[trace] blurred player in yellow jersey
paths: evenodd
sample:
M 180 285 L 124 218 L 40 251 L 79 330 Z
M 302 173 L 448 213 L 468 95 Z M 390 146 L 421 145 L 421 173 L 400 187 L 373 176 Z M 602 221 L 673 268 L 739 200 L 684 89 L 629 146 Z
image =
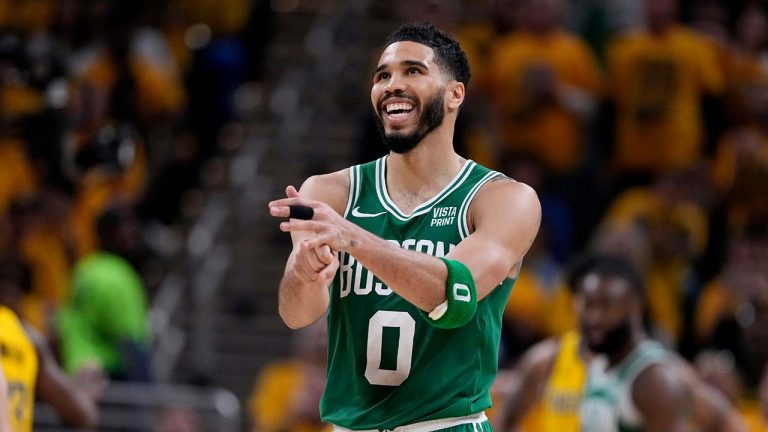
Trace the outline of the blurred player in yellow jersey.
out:
M 503 432 L 513 431 L 532 432 L 579 432 L 581 425 L 580 411 L 582 404 L 582 395 L 586 387 L 588 364 L 592 356 L 578 331 L 568 331 L 560 337 L 544 340 L 527 351 L 513 372 L 515 376 L 510 387 L 500 392 L 507 395 L 494 417 L 494 429 Z M 682 358 L 672 356 L 677 371 L 692 397 L 690 422 L 696 431 L 713 431 L 724 432 L 747 431 L 735 410 L 721 394 L 703 382 Z
M 0 259 L 0 268 L 0 361 L 7 383 L 8 414 L 11 432 L 32 432 L 34 402 L 36 397 L 50 404 L 58 414 L 64 424 L 81 427 L 90 426 L 96 423 L 97 413 L 95 402 L 96 386 L 76 386 L 61 370 L 49 349 L 45 340 L 22 323 L 14 309 L 18 305 L 21 287 L 26 279 L 23 264 L 16 259 Z
M 10 425 L 10 411 L 8 407 L 8 403 L 7 392 L 8 388 L 6 379 L 4 374 L 2 365 L 0 363 L 0 432 L 11 432 Z

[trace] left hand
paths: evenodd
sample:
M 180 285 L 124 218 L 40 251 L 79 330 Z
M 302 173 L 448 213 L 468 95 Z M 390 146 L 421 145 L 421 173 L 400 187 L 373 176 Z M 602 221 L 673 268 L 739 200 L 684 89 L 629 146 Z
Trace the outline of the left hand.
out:
M 287 198 L 272 201 L 268 205 L 272 216 L 280 218 L 287 218 L 290 213 L 290 205 L 304 205 L 313 209 L 314 214 L 311 220 L 290 219 L 286 222 L 281 222 L 280 229 L 285 232 L 315 232 L 317 236 L 306 241 L 308 248 L 319 248 L 326 244 L 334 251 L 339 252 L 348 250 L 353 241 L 353 230 L 356 226 L 345 219 L 326 203 L 312 200 L 301 197 L 293 186 L 287 186 L 286 191 Z

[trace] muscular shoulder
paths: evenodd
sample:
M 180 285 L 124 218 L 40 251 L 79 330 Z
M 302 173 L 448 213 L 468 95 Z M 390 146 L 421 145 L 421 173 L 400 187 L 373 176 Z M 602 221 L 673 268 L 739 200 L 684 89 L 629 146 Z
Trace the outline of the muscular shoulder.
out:
M 675 415 L 683 412 L 689 401 L 689 392 L 685 380 L 680 375 L 680 370 L 675 363 L 661 363 L 649 366 L 637 376 L 633 386 L 632 393 L 633 400 L 638 409 L 645 415 L 655 415 L 664 414 Z
M 470 209 L 471 225 L 476 227 L 486 219 L 507 218 L 507 222 L 527 222 L 538 225 L 540 221 L 541 209 L 538 197 L 534 189 L 524 183 L 518 182 L 507 177 L 501 175 L 482 186 L 473 200 Z
M 349 168 L 331 173 L 312 176 L 306 179 L 302 185 L 300 190 L 300 194 L 305 197 L 311 199 L 324 202 L 329 205 L 340 214 L 344 213 L 348 200 L 350 184 L 349 172 Z

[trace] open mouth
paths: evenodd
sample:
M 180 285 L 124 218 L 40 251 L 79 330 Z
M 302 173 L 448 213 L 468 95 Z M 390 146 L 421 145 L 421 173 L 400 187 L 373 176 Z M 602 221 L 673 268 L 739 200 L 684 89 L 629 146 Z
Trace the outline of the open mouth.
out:
M 408 122 L 411 117 L 416 113 L 415 109 L 416 105 L 412 101 L 402 100 L 386 102 L 383 106 L 383 110 L 384 116 L 392 126 L 401 126 Z
M 414 110 L 413 104 L 409 103 L 393 103 L 385 106 L 385 110 L 388 116 L 395 118 L 405 117 Z

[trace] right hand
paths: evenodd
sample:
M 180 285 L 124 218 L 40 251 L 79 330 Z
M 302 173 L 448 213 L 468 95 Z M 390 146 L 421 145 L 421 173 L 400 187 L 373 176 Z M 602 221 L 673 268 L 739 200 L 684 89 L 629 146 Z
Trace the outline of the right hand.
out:
M 92 400 L 95 401 L 99 400 L 103 392 L 109 381 L 105 371 L 99 363 L 94 361 L 88 361 L 81 366 L 74 375 L 73 380 L 77 386 L 83 390 L 84 394 Z

